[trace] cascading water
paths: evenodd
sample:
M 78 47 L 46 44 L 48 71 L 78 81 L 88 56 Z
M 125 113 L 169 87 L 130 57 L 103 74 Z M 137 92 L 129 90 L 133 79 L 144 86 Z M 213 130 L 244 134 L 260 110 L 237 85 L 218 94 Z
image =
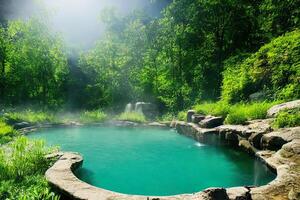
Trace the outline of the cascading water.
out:
M 133 111 L 133 105 L 130 103 L 128 103 L 125 108 L 124 112 L 128 112 L 126 113 L 131 112 Z

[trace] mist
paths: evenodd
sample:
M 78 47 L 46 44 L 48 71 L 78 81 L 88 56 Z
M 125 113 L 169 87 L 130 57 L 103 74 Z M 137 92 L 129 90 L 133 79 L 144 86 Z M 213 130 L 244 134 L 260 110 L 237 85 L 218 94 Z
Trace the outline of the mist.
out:
M 143 10 L 150 16 L 155 17 L 159 16 L 161 11 L 169 1 L 161 1 L 159 2 L 147 0 L 132 0 L 128 1 L 120 0 L 21 0 L 13 0 L 9 1 L 1 1 L 0 4 L 2 14 L 7 20 L 18 19 L 26 19 L 36 15 L 48 15 L 50 28 L 55 32 L 61 33 L 62 36 L 68 47 L 75 47 L 81 49 L 88 49 L 92 47 L 98 39 L 102 37 L 105 30 L 105 24 L 102 23 L 100 19 L 101 11 L 107 8 L 113 8 L 118 14 L 123 16 L 135 10 Z

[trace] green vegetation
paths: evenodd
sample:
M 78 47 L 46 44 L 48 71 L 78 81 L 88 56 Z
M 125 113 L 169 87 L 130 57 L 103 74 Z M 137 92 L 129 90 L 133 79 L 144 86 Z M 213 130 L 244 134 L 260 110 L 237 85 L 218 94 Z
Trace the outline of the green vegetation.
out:
M 3 121 L 0 118 L 0 145 L 3 144 L 4 144 L 13 140 L 13 137 L 17 135 L 17 132 L 13 129 L 14 128 L 8 125 Z
M 300 72 L 300 31 L 298 30 L 286 34 L 273 40 L 259 49 L 258 51 L 242 61 L 236 62 L 232 60 L 226 62 L 225 67 L 223 84 L 222 89 L 222 99 L 229 102 L 238 102 L 242 100 L 247 100 L 252 93 L 257 92 L 263 92 L 267 98 L 272 99 L 288 100 L 298 98 L 300 97 L 300 86 L 299 82 Z
M 44 111 L 34 111 L 29 109 L 27 110 L 12 112 L 5 113 L 4 117 L 10 120 L 17 121 L 23 121 L 31 123 L 35 123 L 50 122 L 55 122 L 55 117 L 52 113 Z
M 293 109 L 295 110 L 282 111 L 277 115 L 273 124 L 274 127 L 277 128 L 293 127 L 300 126 L 300 109 Z
M 246 121 L 251 120 L 258 119 L 262 119 L 266 118 L 267 112 L 268 109 L 278 102 L 264 102 L 244 103 L 234 104 L 232 105 L 227 103 L 223 101 L 218 101 L 220 102 L 212 103 L 207 103 L 199 104 L 195 106 L 194 107 L 197 113 L 208 115 L 221 116 L 225 119 L 225 123 L 230 124 L 244 124 Z
M 50 189 L 48 184 L 43 176 L 46 170 L 50 165 L 52 161 L 45 158 L 46 155 L 52 151 L 52 150 L 45 148 L 43 141 L 35 141 L 31 142 L 24 137 L 20 137 L 13 142 L 0 149 L 0 199 L 16 199 L 20 200 L 31 199 L 36 199 L 55 200 L 59 198 Z
M 214 101 L 221 100 L 230 103 L 238 103 L 249 100 L 251 93 L 263 92 L 263 100 L 287 100 L 300 98 L 299 79 L 299 58 L 300 24 L 299 15 L 300 11 L 298 1 L 276 1 L 264 0 L 260 1 L 216 0 L 172 0 L 157 18 L 152 18 L 137 10 L 124 16 L 110 9 L 102 13 L 102 20 L 106 27 L 106 32 L 93 48 L 77 54 L 75 49 L 65 49 L 59 34 L 52 34 L 44 18 L 35 18 L 25 21 L 12 20 L 0 26 L 0 88 L 1 104 L 16 106 L 24 103 L 49 108 L 68 108 L 82 110 L 108 109 L 117 112 L 129 102 L 142 101 L 150 101 L 158 105 L 162 111 L 176 113 L 192 106 L 198 101 Z
M 103 121 L 107 119 L 107 115 L 103 112 L 99 110 L 94 110 L 96 111 L 86 111 L 80 114 L 80 116 L 79 121 L 85 123 L 99 122 Z
M 145 116 L 143 114 L 136 112 L 124 112 L 118 116 L 117 119 L 117 120 L 128 121 L 136 122 L 141 123 L 146 122 Z

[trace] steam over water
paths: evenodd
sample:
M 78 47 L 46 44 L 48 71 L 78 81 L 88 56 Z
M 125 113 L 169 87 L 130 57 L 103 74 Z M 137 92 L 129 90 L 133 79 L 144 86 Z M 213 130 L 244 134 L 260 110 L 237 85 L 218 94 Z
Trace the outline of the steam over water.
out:
M 94 45 L 95 41 L 101 38 L 105 30 L 105 26 L 101 21 L 100 16 L 104 9 L 113 8 L 116 12 L 118 16 L 128 14 L 135 10 L 144 10 L 146 14 L 153 17 L 158 16 L 160 12 L 168 0 L 152 3 L 148 0 L 132 0 L 128 1 L 120 0 L 42 0 L 38 1 L 32 0 L 12 0 L 0 2 L 1 15 L 5 15 L 6 19 L 14 19 L 21 18 L 26 19 L 34 15 L 45 16 L 49 16 L 51 27 L 55 32 L 60 32 L 69 46 L 74 47 L 79 47 L 85 49 L 89 48 Z

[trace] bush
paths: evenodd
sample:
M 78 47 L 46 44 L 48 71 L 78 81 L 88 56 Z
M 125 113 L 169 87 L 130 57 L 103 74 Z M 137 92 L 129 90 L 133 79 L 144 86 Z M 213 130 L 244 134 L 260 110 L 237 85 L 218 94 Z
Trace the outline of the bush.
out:
M 13 129 L 14 128 L 10 126 L 5 123 L 5 122 L 0 120 L 0 145 L 8 142 L 12 140 L 15 135 L 17 135 L 17 132 Z
M 50 166 L 52 161 L 45 158 L 45 155 L 51 152 L 51 149 L 45 147 L 43 141 L 30 141 L 24 137 L 19 137 L 13 142 L 0 149 L 0 199 L 40 199 L 53 200 L 58 199 L 58 196 L 51 192 L 49 186 L 47 182 L 43 176 L 48 167 Z
M 186 121 L 187 119 L 187 111 L 182 111 L 177 114 L 177 119 L 181 121 Z
M 268 109 L 278 102 L 261 102 L 249 103 L 229 104 L 223 101 L 218 101 L 220 102 L 212 103 L 205 103 L 194 106 L 195 111 L 200 114 L 208 115 L 221 116 L 225 119 L 225 123 L 230 124 L 244 124 L 246 121 L 256 119 L 262 119 L 266 118 L 267 112 Z
M 199 104 L 195 106 L 194 105 L 194 109 L 197 113 L 207 115 L 221 116 L 225 118 L 229 112 L 230 110 L 230 105 L 228 103 L 221 101 L 214 103 L 205 103 Z
M 25 180 L 21 182 L 11 181 L 0 181 L 0 199 L 6 199 L 27 200 L 58 200 L 59 196 L 52 192 L 48 183 L 45 179 L 43 175 L 33 175 L 35 176 L 30 176 L 25 178 Z
M 295 110 L 285 111 L 281 111 L 276 117 L 273 123 L 273 127 L 278 128 L 293 127 L 300 126 L 300 109 L 293 109 Z
M 272 107 L 275 103 L 275 102 L 270 103 L 264 102 L 260 102 L 260 103 L 240 104 L 233 105 L 229 113 L 225 119 L 225 123 L 230 124 L 243 124 L 247 121 L 249 120 L 260 119 L 265 119 L 267 114 L 267 110 Z
M 267 94 L 266 96 L 271 99 L 288 100 L 300 98 L 300 86 L 299 82 L 300 72 L 300 32 L 298 29 L 283 36 L 276 38 L 269 43 L 260 48 L 258 52 L 249 56 L 245 60 L 244 58 L 248 56 L 241 56 L 240 58 L 234 57 L 228 59 L 225 63 L 225 70 L 223 74 L 222 96 L 222 100 L 232 103 L 248 100 L 250 94 L 261 91 Z
M 37 111 L 35 112 L 29 109 L 27 110 L 18 112 L 14 112 L 6 113 L 5 116 L 7 118 L 10 120 L 17 121 L 24 121 L 32 123 L 52 122 L 56 122 L 54 115 L 51 113 L 43 111 Z
M 99 122 L 103 121 L 107 119 L 107 115 L 103 112 L 99 110 L 94 110 L 96 111 L 86 111 L 81 114 L 80 115 L 80 121 L 84 123 L 88 123 Z
M 141 123 L 146 122 L 146 118 L 145 117 L 142 113 L 134 112 L 125 112 L 123 113 L 117 117 L 118 120 L 127 121 L 137 122 Z

